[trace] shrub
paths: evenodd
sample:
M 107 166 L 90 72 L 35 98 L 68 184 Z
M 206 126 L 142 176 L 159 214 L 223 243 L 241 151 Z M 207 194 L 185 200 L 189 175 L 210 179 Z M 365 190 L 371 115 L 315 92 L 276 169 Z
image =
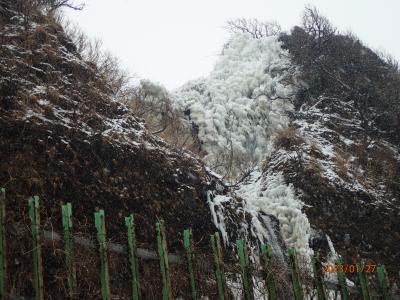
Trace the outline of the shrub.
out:
M 282 148 L 288 150 L 293 150 L 305 142 L 304 141 L 301 137 L 298 136 L 296 128 L 290 126 L 288 128 L 278 131 L 275 137 L 274 141 L 274 145 L 278 148 Z
M 301 67 L 301 80 L 306 83 L 300 88 L 294 105 L 298 108 L 305 103 L 313 104 L 315 100 L 322 96 L 333 98 L 339 98 L 345 101 L 352 101 L 354 107 L 359 113 L 363 128 L 370 134 L 379 134 L 374 130 L 374 126 L 386 131 L 387 135 L 391 140 L 400 144 L 400 135 L 397 129 L 400 125 L 400 75 L 396 61 L 389 56 L 379 54 L 364 46 L 360 40 L 352 34 L 340 34 L 325 17 L 321 16 L 315 8 L 306 8 L 303 19 L 303 27 L 294 27 L 290 34 L 281 34 L 280 39 L 283 43 L 283 47 L 289 50 L 293 61 Z

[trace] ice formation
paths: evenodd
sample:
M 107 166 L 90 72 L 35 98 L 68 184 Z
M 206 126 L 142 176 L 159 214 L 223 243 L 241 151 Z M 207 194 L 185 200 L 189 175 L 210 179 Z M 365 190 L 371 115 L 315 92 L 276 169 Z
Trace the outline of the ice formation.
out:
M 257 39 L 245 34 L 234 34 L 226 45 L 209 77 L 189 82 L 173 93 L 173 104 L 175 108 L 183 111 L 187 122 L 198 127 L 198 136 L 207 154 L 204 159 L 211 169 L 218 172 L 218 156 L 227 151 L 257 165 L 269 154 L 273 147 L 272 138 L 277 131 L 287 127 L 289 121 L 288 112 L 294 110 L 289 98 L 295 93 L 296 69 L 290 62 L 287 53 L 283 50 L 276 36 Z M 265 180 L 258 168 L 251 174 L 250 179 L 240 186 L 237 192 L 246 202 L 244 209 L 252 216 L 251 234 L 262 242 L 272 243 L 274 254 L 283 259 L 284 254 L 278 244 L 276 234 L 270 224 L 269 215 L 275 216 L 280 222 L 281 234 L 288 247 L 294 247 L 304 254 L 309 254 L 311 251 L 308 245 L 310 225 L 306 216 L 302 211 L 302 203 L 297 199 L 293 188 L 286 184 L 281 174 L 270 174 Z M 217 196 L 208 198 L 213 221 L 220 231 L 225 243 L 229 243 L 225 224 L 223 203 L 230 201 L 229 197 Z
M 295 69 L 290 63 L 287 52 L 282 49 L 277 37 L 273 36 L 260 39 L 255 39 L 245 34 L 235 34 L 227 43 L 212 72 L 208 77 L 189 82 L 172 94 L 173 104 L 176 109 L 185 112 L 185 120 L 198 128 L 198 137 L 202 142 L 203 148 L 207 154 L 205 159 L 211 167 L 216 167 L 220 156 L 227 153 L 244 161 L 257 163 L 263 159 L 271 147 L 270 136 L 278 130 L 286 127 L 289 119 L 286 113 L 293 109 L 289 99 L 293 94 L 295 89 L 291 82 L 294 78 Z M 220 168 L 216 170 L 223 172 Z

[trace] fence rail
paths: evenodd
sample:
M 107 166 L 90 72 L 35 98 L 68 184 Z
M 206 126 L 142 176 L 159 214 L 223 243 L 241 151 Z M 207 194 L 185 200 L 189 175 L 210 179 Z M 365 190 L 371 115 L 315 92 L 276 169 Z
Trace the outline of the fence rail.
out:
M 65 252 L 65 267 L 67 276 L 66 285 L 69 299 L 74 299 L 76 288 L 74 245 L 79 245 L 87 248 L 98 249 L 98 258 L 100 262 L 101 295 L 104 300 L 111 299 L 108 260 L 107 251 L 125 255 L 130 266 L 130 275 L 132 300 L 142 300 L 139 287 L 140 281 L 140 274 L 138 270 L 137 259 L 159 261 L 161 284 L 160 290 L 163 300 L 172 300 L 171 278 L 169 264 L 187 265 L 187 276 L 190 298 L 194 300 L 199 299 L 195 276 L 196 261 L 193 246 L 191 228 L 183 231 L 183 240 L 184 256 L 168 253 L 167 246 L 167 240 L 162 221 L 155 224 L 157 251 L 136 247 L 134 219 L 133 215 L 127 216 L 125 220 L 127 243 L 123 245 L 106 241 L 106 231 L 105 212 L 101 210 L 95 212 L 95 226 L 97 230 L 97 240 L 72 235 L 73 225 L 71 220 L 72 212 L 72 207 L 69 202 L 61 207 L 63 234 L 41 229 L 39 210 L 39 199 L 36 195 L 29 200 L 29 213 L 31 222 L 32 258 L 33 276 L 32 280 L 36 300 L 45 299 L 41 246 L 45 242 L 63 243 Z M 341 268 L 342 262 L 340 257 L 337 262 L 337 283 L 324 280 L 318 257 L 311 257 L 315 293 L 319 300 L 328 299 L 327 291 L 331 290 L 340 292 L 341 299 L 349 299 L 350 295 L 356 295 L 364 300 L 373 299 L 381 295 L 382 299 L 390 299 L 389 283 L 385 269 L 383 265 L 377 266 L 377 272 L 379 291 L 369 290 L 366 271 L 357 267 L 360 286 L 348 286 L 345 275 Z M 5 232 L 6 200 L 6 189 L 0 189 L 0 299 L 11 299 L 7 287 L 7 260 Z M 216 286 L 216 294 L 219 300 L 229 299 L 219 234 L 210 235 L 210 249 L 214 258 L 214 271 Z M 243 300 L 255 300 L 255 295 L 246 241 L 237 239 L 236 244 L 238 262 L 242 284 Z M 261 245 L 260 252 L 261 260 L 261 272 L 265 285 L 265 294 L 270 299 L 278 299 L 275 279 L 270 266 L 273 259 L 270 245 Z M 294 299 L 300 300 L 305 298 L 295 249 L 289 249 L 288 254 L 291 280 Z M 12 230 L 20 235 L 28 234 L 23 225 L 12 224 Z

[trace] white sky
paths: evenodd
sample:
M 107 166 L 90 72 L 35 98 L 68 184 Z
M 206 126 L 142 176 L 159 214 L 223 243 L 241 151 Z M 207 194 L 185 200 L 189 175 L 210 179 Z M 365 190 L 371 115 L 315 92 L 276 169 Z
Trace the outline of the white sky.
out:
M 301 22 L 301 14 L 305 4 L 315 5 L 337 27 L 343 31 L 350 30 L 369 46 L 374 49 L 385 50 L 400 60 L 400 43 L 398 37 L 400 25 L 400 0 L 394 0 L 271 0 L 111 0 L 86 0 L 86 8 L 82 11 L 67 10 L 66 14 L 84 30 L 91 38 L 100 38 L 103 42 L 104 47 L 118 57 L 129 72 L 141 78 L 147 78 L 160 83 L 171 89 L 176 88 L 189 80 L 204 76 L 212 69 L 217 56 L 228 36 L 224 27 L 227 20 L 238 17 L 255 18 L 262 20 L 275 20 L 286 30 Z

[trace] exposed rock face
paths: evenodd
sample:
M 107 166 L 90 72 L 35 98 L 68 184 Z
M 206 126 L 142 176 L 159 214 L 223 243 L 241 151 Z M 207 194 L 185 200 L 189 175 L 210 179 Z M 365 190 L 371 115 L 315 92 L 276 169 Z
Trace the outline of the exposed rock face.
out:
M 360 121 L 357 113 L 350 105 L 337 99 L 322 98 L 313 106 L 304 106 L 295 115 L 292 127 L 275 142 L 280 146 L 265 164 L 265 172 L 283 172 L 287 182 L 295 187 L 300 199 L 306 204 L 304 209 L 313 228 L 321 230 L 331 238 L 337 252 L 353 262 L 362 259 L 371 259 L 385 264 L 393 275 L 400 260 L 397 249 L 400 245 L 400 225 L 398 221 L 400 214 L 400 187 L 399 183 L 400 169 L 399 151 L 395 146 L 384 140 L 372 139 L 360 126 Z M 327 253 L 327 242 L 314 244 L 317 248 L 323 248 Z
M 128 108 L 114 100 L 115 92 L 95 66 L 84 61 L 59 24 L 33 9 L 29 18 L 19 12 L 12 1 L 1 1 L 0 34 L 1 38 L 0 65 L 0 186 L 7 189 L 7 231 L 9 243 L 9 266 L 14 293 L 25 296 L 34 294 L 29 283 L 31 264 L 31 241 L 16 228 L 29 228 L 29 221 L 26 198 L 35 195 L 41 196 L 41 218 L 44 229 L 61 232 L 60 204 L 67 202 L 72 202 L 74 233 L 85 236 L 94 236 L 94 219 L 93 214 L 96 209 L 105 209 L 107 234 L 113 241 L 125 244 L 126 235 L 123 218 L 133 212 L 135 219 L 138 246 L 155 249 L 155 222 L 162 218 L 165 222 L 169 249 L 173 252 L 182 250 L 182 231 L 191 227 L 198 252 L 209 253 L 209 235 L 217 231 L 210 212 L 209 199 L 228 192 L 219 179 L 205 169 L 203 162 L 193 157 L 190 153 L 177 149 L 147 132 L 141 119 L 137 118 Z M 48 296 L 57 299 L 65 297 L 62 279 L 63 260 L 60 245 L 46 245 L 43 250 L 45 254 L 45 288 Z M 90 299 L 97 297 L 99 293 L 94 266 L 98 263 L 95 253 L 82 249 L 77 250 L 77 255 L 81 256 L 78 271 L 80 297 Z M 125 258 L 112 257 L 111 262 L 111 276 L 115 293 L 122 295 L 130 290 L 128 267 Z M 161 284 L 153 281 L 158 267 L 141 270 L 143 277 L 143 291 L 149 299 L 160 299 L 153 287 Z M 228 225 L 234 233 L 238 220 L 244 220 L 243 210 L 238 209 L 242 202 L 234 196 L 226 209 L 232 221 Z

